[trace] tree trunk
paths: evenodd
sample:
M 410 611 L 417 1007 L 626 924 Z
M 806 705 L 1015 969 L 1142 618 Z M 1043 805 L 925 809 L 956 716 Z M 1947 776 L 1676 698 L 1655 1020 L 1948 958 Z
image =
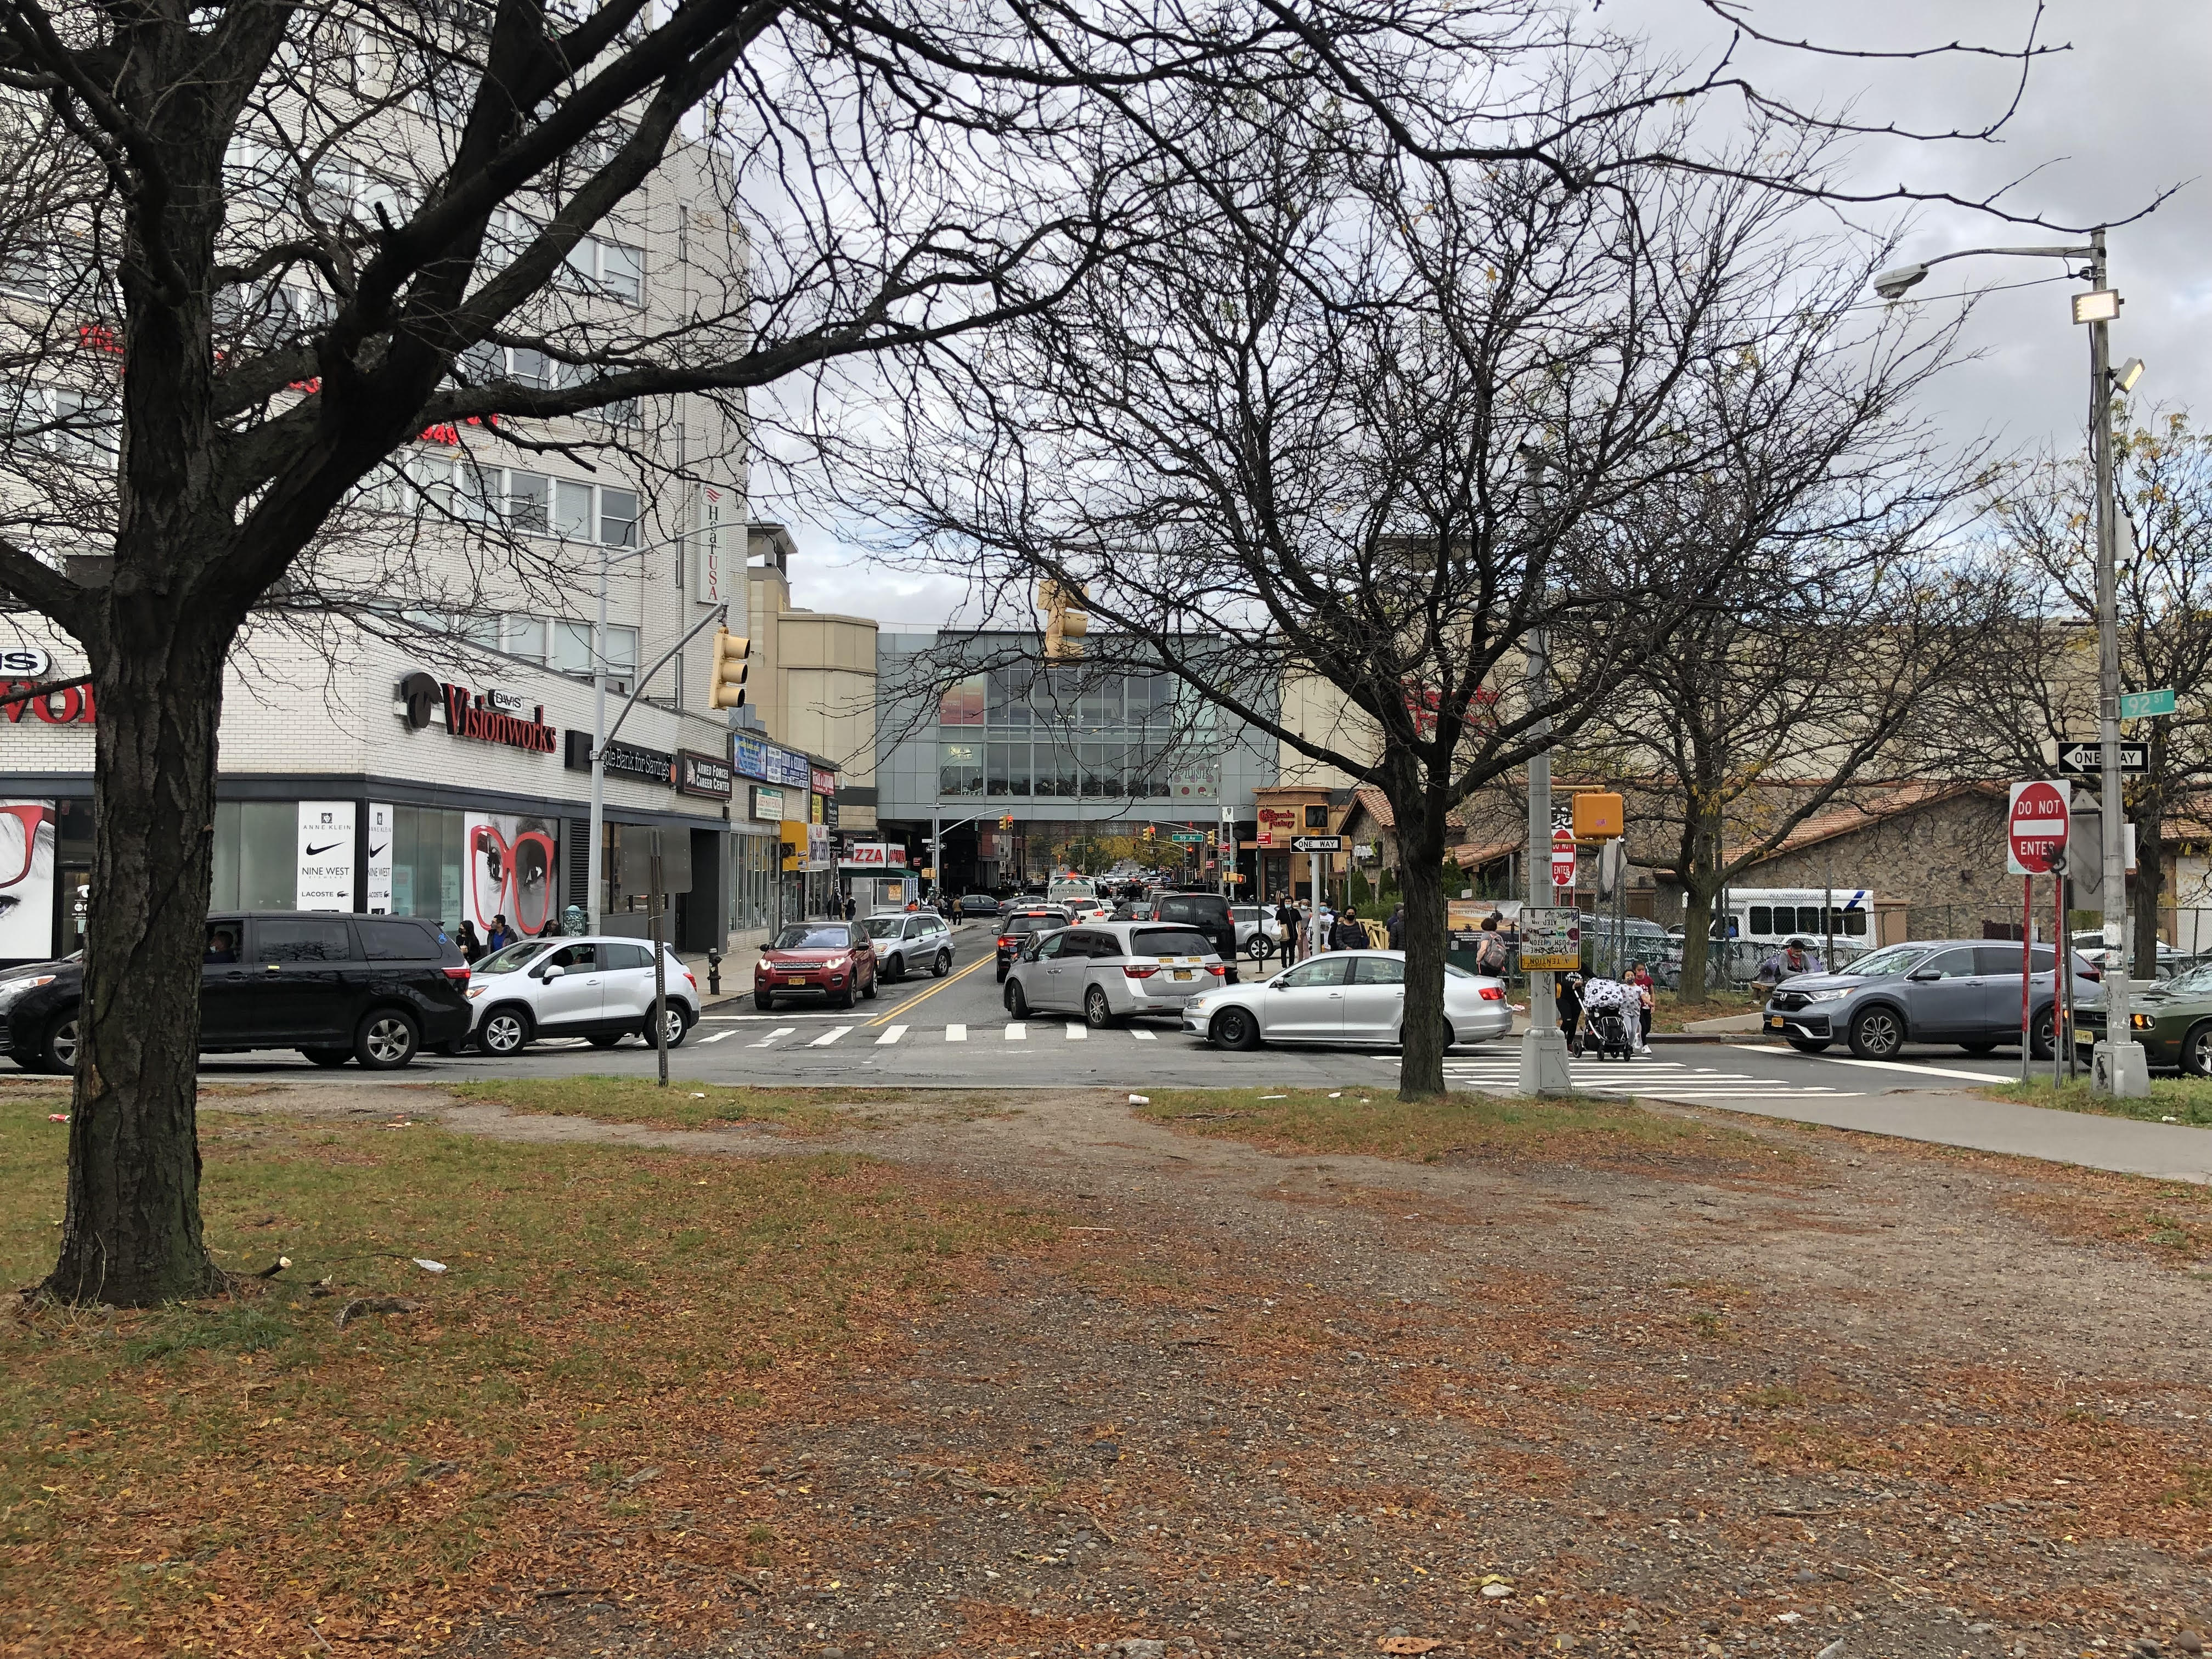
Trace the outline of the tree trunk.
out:
M 1449 941 L 1444 879 L 1445 809 L 1439 804 L 1431 814 L 1425 791 L 1406 787 L 1401 800 L 1395 791 L 1387 791 L 1401 833 L 1401 880 L 1405 908 L 1405 981 L 1400 1100 L 1408 1102 L 1437 1097 L 1445 1092 L 1443 1064 L 1448 1040 L 1443 1013 L 1444 969 Z
M 233 633 L 150 597 L 110 601 L 107 637 L 86 642 L 97 692 L 94 853 L 89 897 L 65 1218 L 58 1261 L 43 1289 L 63 1301 L 140 1306 L 211 1293 L 223 1284 L 202 1242 L 196 1099 L 202 967 L 210 891 L 222 670 Z
M 1712 912 L 1712 894 L 1700 890 L 1699 886 L 1686 883 L 1681 968 L 1676 991 L 1678 1004 L 1699 1005 L 1705 1001 L 1710 960 L 1710 933 Z

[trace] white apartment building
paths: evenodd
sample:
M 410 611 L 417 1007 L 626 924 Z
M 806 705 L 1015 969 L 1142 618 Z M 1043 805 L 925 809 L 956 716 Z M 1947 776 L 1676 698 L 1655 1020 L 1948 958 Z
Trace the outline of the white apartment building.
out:
M 602 569 L 607 593 L 610 718 L 651 664 L 726 603 L 733 633 L 747 629 L 746 443 L 742 416 L 706 397 L 678 396 L 578 422 L 521 422 L 428 430 L 342 515 L 313 565 L 325 586 L 371 592 L 373 625 L 325 616 L 303 630 L 257 619 L 233 657 L 222 721 L 213 904 L 224 907 L 383 911 L 540 930 L 571 904 L 586 906 L 594 635 Z M 673 905 L 678 947 L 701 951 L 772 915 L 785 870 L 781 825 L 753 816 L 750 786 L 734 772 L 728 718 L 706 708 L 712 626 L 648 681 L 608 755 L 601 908 L 609 931 L 643 933 L 641 896 L 623 882 L 623 850 L 655 830 L 688 882 Z M 741 319 L 747 244 L 710 146 L 681 146 L 576 255 L 555 300 L 568 325 L 648 338 L 718 303 Z M 0 709 L 0 963 L 76 949 L 92 871 L 94 701 L 76 690 Z M 0 690 L 83 674 L 74 643 L 32 615 L 0 613 Z M 498 372 L 526 384 L 563 372 L 550 356 L 501 348 Z M 749 770 L 811 778 L 805 758 L 758 742 L 747 745 Z M 369 167 L 336 168 L 331 188 L 362 199 L 403 186 Z M 0 301 L 41 304 L 40 273 L 0 264 Z M 282 305 L 312 313 L 318 297 L 302 293 Z

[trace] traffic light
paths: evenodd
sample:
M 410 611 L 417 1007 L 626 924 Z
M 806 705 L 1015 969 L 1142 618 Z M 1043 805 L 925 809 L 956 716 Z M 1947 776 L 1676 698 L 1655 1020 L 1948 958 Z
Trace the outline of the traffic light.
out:
M 1003 814 L 1000 821 L 1000 827 L 1003 830 L 1011 830 L 1014 824 L 1014 816 L 1009 811 Z
M 1082 585 L 1048 580 L 1039 583 L 1036 604 L 1045 614 L 1044 656 L 1048 661 L 1080 658 L 1083 647 L 1076 642 L 1087 633 L 1088 616 L 1082 608 L 1085 599 Z
M 745 683 L 749 669 L 750 638 L 732 635 L 726 628 L 718 629 L 714 644 L 708 706 L 714 708 L 742 708 L 745 701 Z

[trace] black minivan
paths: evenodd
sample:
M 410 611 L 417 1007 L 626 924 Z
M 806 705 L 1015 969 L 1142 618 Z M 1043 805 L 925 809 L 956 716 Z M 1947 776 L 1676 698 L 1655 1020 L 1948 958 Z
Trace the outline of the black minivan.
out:
M 1158 921 L 1182 923 L 1194 928 L 1207 939 L 1224 965 L 1227 982 L 1238 983 L 1236 925 L 1229 900 L 1213 892 L 1174 891 L 1156 896 L 1152 919 Z
M 317 1065 L 336 1066 L 353 1058 L 374 1070 L 408 1065 L 425 1044 L 437 1048 L 465 1042 L 471 1024 L 468 963 L 436 921 L 418 917 L 268 912 L 210 915 L 203 963 L 201 1053 L 295 1048 Z M 82 963 L 73 959 L 0 969 L 0 1049 L 26 1070 L 64 1073 L 73 1070 L 77 1049 Z

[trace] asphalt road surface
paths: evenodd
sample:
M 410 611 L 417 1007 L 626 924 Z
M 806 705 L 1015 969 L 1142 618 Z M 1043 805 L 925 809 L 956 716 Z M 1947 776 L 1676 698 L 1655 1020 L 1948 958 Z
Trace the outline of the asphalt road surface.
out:
M 1050 1014 L 1011 1022 L 994 973 L 990 933 L 972 924 L 957 930 L 957 966 L 945 980 L 914 977 L 846 1012 L 806 1004 L 760 1014 L 745 1000 L 710 1012 L 670 1060 L 674 1075 L 720 1084 L 1097 1087 L 1389 1085 L 1399 1065 L 1394 1052 L 1311 1048 L 1217 1051 L 1165 1021 L 1091 1032 L 1079 1020 Z M 1576 1086 L 1593 1092 L 1632 1094 L 1704 1103 L 1874 1097 L 1902 1091 L 1950 1091 L 2018 1076 L 2016 1054 L 1971 1058 L 1954 1048 L 1911 1048 L 1895 1062 L 1860 1061 L 1841 1053 L 1808 1056 L 1781 1047 L 1665 1044 L 1635 1061 L 1574 1061 Z M 424 1054 L 401 1076 L 412 1079 L 652 1073 L 655 1055 L 639 1040 L 603 1050 L 574 1040 L 538 1042 L 517 1059 Z M 1508 1091 L 1515 1082 L 1517 1042 L 1510 1040 L 1452 1050 L 1444 1068 L 1454 1086 Z M 210 1076 L 316 1071 L 293 1050 L 209 1057 L 201 1070 Z M 385 1079 L 351 1067 L 315 1073 L 329 1080 Z

